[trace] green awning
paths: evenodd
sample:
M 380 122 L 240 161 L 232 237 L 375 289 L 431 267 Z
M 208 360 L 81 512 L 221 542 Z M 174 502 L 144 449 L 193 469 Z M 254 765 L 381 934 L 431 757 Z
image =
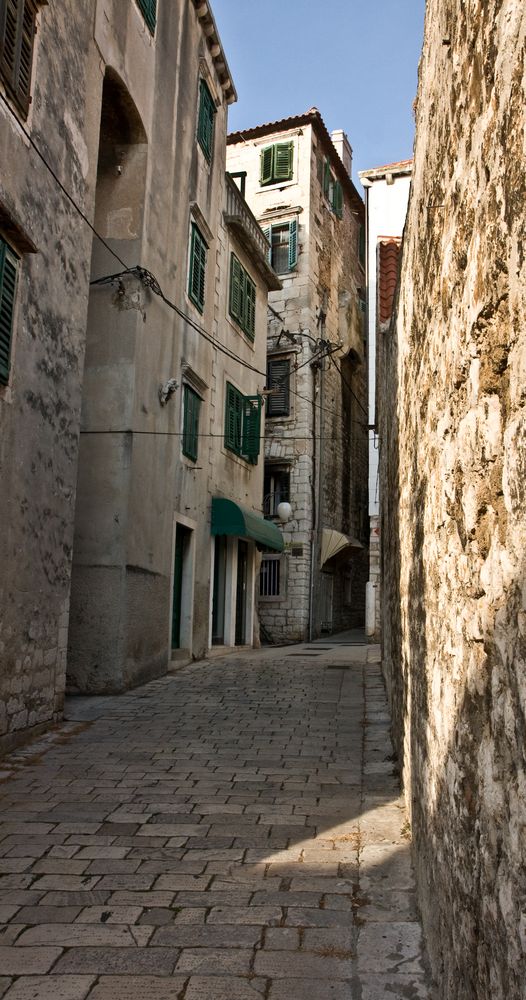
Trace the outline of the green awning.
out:
M 211 534 L 235 536 L 254 540 L 258 546 L 269 548 L 279 552 L 283 551 L 284 543 L 282 534 L 274 523 L 251 511 L 231 500 L 223 498 L 215 497 L 212 501 Z

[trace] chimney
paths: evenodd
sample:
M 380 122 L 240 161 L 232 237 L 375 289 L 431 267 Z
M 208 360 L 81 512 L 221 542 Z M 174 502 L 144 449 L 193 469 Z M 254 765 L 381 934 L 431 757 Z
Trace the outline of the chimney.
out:
M 352 150 L 347 136 L 342 129 L 332 130 L 331 136 L 332 142 L 350 178 L 352 174 Z

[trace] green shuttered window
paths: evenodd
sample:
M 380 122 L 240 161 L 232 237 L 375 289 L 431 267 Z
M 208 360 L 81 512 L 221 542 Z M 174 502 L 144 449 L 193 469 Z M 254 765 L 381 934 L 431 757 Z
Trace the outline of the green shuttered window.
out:
M 189 386 L 185 384 L 183 392 L 183 425 L 182 448 L 183 454 L 193 461 L 197 461 L 198 453 L 199 419 L 200 408 L 202 400 L 198 394 Z
M 152 35 L 154 34 L 156 25 L 156 12 L 157 0 L 137 0 L 138 5 L 143 15 L 145 21 Z
M 267 398 L 267 417 L 286 416 L 290 415 L 290 359 L 274 358 L 267 361 L 267 389 L 272 391 Z
M 257 396 L 245 396 L 229 383 L 227 383 L 226 390 L 225 415 L 225 434 L 224 439 L 225 447 L 252 464 L 257 464 L 260 447 L 261 425 L 261 398 Z
M 6 385 L 9 379 L 11 350 L 18 264 L 18 258 L 7 244 L 0 237 L 0 384 Z
M 294 145 L 292 141 L 287 142 L 278 143 L 263 149 L 260 155 L 260 184 L 263 186 L 281 181 L 290 181 L 293 177 L 293 155 Z
M 0 75 L 23 117 L 27 117 L 30 100 L 34 37 L 36 29 L 37 0 L 0 0 Z
M 202 313 L 204 309 L 207 246 L 197 226 L 192 222 L 191 233 L 189 280 L 188 292 L 191 300 Z
M 229 310 L 231 315 L 250 339 L 254 341 L 255 333 L 256 286 L 233 252 L 231 258 L 230 281 L 230 293 Z
M 201 79 L 200 84 L 200 92 L 197 137 L 198 141 L 207 160 L 210 162 L 212 158 L 214 131 L 214 122 L 216 111 L 214 100 L 205 81 Z
M 323 172 L 323 192 L 329 203 L 332 210 L 339 219 L 343 218 L 343 191 L 341 183 L 334 178 L 328 157 L 325 161 Z
M 269 262 L 278 275 L 289 272 L 296 268 L 298 256 L 298 223 L 296 218 L 288 222 L 275 224 L 261 228 L 270 245 L 270 250 L 268 256 Z

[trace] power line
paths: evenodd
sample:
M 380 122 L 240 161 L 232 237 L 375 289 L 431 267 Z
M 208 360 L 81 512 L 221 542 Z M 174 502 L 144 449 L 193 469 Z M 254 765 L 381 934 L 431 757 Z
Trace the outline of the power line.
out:
M 217 350 L 243 366 L 266 379 L 268 374 L 244 361 L 220 343 L 173 302 L 165 296 L 155 276 L 140 265 L 130 266 L 126 263 L 97 230 L 80 207 L 74 198 L 64 185 L 26 128 L 17 118 L 17 125 L 26 137 L 28 141 L 64 195 L 94 235 L 125 270 L 119 274 L 113 275 L 103 279 L 97 279 L 90 284 L 101 284 L 107 281 L 117 280 L 125 274 L 133 274 L 149 287 L 170 308 L 183 319 Z M 291 393 L 299 398 L 337 417 L 336 411 L 321 406 L 315 400 L 311 400 L 290 387 Z M 321 356 L 314 356 L 292 370 L 295 371 L 307 364 L 327 356 L 331 357 L 331 352 Z M 0 91 L 0 99 L 13 117 L 14 113 L 4 95 Z M 269 306 L 272 312 L 279 315 Z

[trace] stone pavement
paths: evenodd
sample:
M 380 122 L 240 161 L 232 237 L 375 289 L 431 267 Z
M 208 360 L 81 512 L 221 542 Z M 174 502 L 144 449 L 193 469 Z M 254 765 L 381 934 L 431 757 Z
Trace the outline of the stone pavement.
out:
M 74 699 L 65 724 L 2 762 L 0 829 L 0 995 L 5 1000 L 319 1000 L 430 1000 L 431 994 L 423 963 L 420 925 L 416 913 L 407 826 L 392 760 L 387 709 L 376 647 L 345 645 L 344 638 L 305 646 L 256 651 L 198 663 L 120 697 Z

